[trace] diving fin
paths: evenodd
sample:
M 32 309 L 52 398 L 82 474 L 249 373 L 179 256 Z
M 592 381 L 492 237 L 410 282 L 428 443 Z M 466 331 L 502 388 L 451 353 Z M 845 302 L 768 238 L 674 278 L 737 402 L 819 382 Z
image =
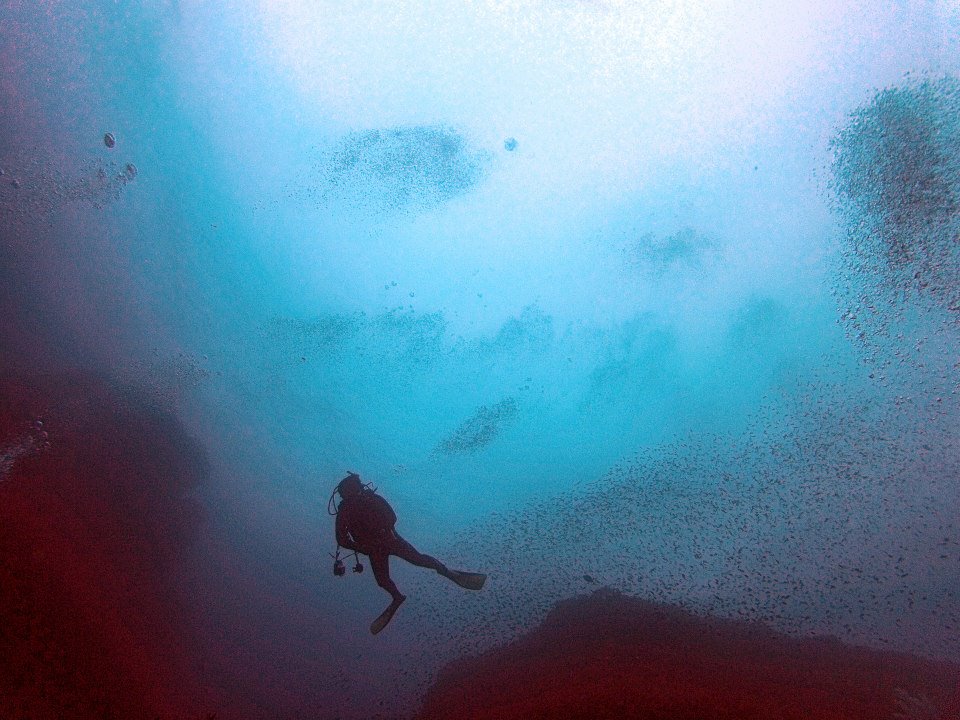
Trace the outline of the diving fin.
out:
M 406 598 L 404 596 L 399 600 L 393 601 L 372 623 L 370 627 L 370 632 L 375 635 L 384 629 L 391 620 L 397 610 Z
M 473 573 L 455 570 L 450 570 L 448 577 L 463 588 L 471 590 L 480 590 L 484 585 L 487 578 L 486 574 L 477 573 Z

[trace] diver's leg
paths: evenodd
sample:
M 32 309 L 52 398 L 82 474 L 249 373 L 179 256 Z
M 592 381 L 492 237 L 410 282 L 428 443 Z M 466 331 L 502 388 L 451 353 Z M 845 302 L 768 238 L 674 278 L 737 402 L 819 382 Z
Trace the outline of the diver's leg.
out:
M 414 546 L 404 539 L 397 535 L 391 549 L 391 553 L 416 566 L 432 569 L 438 573 L 446 577 L 451 576 L 446 566 L 436 558 L 419 552 Z
M 441 562 L 433 557 L 419 552 L 408 542 L 396 534 L 391 545 L 390 552 L 415 565 L 432 569 L 464 588 L 472 590 L 481 590 L 486 580 L 486 574 L 474 573 L 455 570 L 450 570 Z
M 389 554 L 386 552 L 373 552 L 369 557 L 372 571 L 378 585 L 389 593 L 390 593 L 395 603 L 402 602 L 405 598 L 391 578 L 389 571 Z

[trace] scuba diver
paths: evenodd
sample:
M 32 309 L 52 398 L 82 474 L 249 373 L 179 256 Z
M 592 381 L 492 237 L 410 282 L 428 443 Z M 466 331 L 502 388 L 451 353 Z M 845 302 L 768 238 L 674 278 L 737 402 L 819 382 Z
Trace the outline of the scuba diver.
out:
M 414 565 L 431 569 L 467 589 L 480 590 L 487 577 L 483 574 L 451 570 L 434 557 L 420 553 L 394 530 L 396 515 L 388 502 L 367 485 L 362 483 L 357 473 L 350 473 L 337 484 L 328 503 L 328 513 L 335 515 L 336 538 L 338 545 L 334 560 L 334 574 L 342 577 L 346 572 L 340 555 L 340 548 L 349 549 L 358 561 L 353 569 L 357 574 L 364 569 L 359 560 L 359 554 L 368 555 L 376 583 L 391 595 L 392 603 L 370 626 L 371 633 L 377 634 L 389 623 L 396 611 L 406 598 L 398 589 L 389 572 L 389 556 L 395 555 Z M 335 505 L 335 496 L 338 492 L 342 499 L 339 504 Z

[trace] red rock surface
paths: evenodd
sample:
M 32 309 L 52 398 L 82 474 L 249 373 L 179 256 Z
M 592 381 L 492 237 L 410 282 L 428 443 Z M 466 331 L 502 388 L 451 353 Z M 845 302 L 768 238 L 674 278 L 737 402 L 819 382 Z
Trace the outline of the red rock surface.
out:
M 898 690 L 925 701 L 937 714 L 912 710 L 911 718 L 957 718 L 957 691 L 960 686 L 960 666 L 905 655 L 848 646 L 830 638 L 795 638 L 774 632 L 761 624 L 695 616 L 677 608 L 653 604 L 604 589 L 591 595 L 559 603 L 538 629 L 508 645 L 459 662 L 444 670 L 426 697 L 418 720 L 457 718 L 461 720 L 607 719 L 654 720 L 888 720 L 905 709 L 898 701 Z
M 90 718 L 192 718 L 191 693 L 196 694 L 191 649 L 185 639 L 177 585 L 182 558 L 202 520 L 201 510 L 188 493 L 203 480 L 203 456 L 171 415 L 150 408 L 135 396 L 126 397 L 103 378 L 85 371 L 23 380 L 0 377 L 0 448 L 28 435 L 34 419 L 42 418 L 51 443 L 47 451 L 23 453 L 0 483 L 0 719 L 5 720 L 86 720 Z

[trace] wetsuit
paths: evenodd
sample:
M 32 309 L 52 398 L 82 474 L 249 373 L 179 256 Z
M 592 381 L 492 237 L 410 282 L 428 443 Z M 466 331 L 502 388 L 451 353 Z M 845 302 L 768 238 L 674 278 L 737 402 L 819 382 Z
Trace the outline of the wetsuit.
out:
M 395 531 L 396 515 L 387 501 L 371 490 L 365 489 L 357 494 L 343 499 L 339 506 L 336 521 L 336 535 L 338 544 L 343 547 L 367 555 L 377 584 L 396 598 L 401 595 L 389 575 L 389 555 L 395 555 L 417 566 L 433 569 L 444 576 L 448 574 L 447 568 L 437 559 L 419 552 Z

